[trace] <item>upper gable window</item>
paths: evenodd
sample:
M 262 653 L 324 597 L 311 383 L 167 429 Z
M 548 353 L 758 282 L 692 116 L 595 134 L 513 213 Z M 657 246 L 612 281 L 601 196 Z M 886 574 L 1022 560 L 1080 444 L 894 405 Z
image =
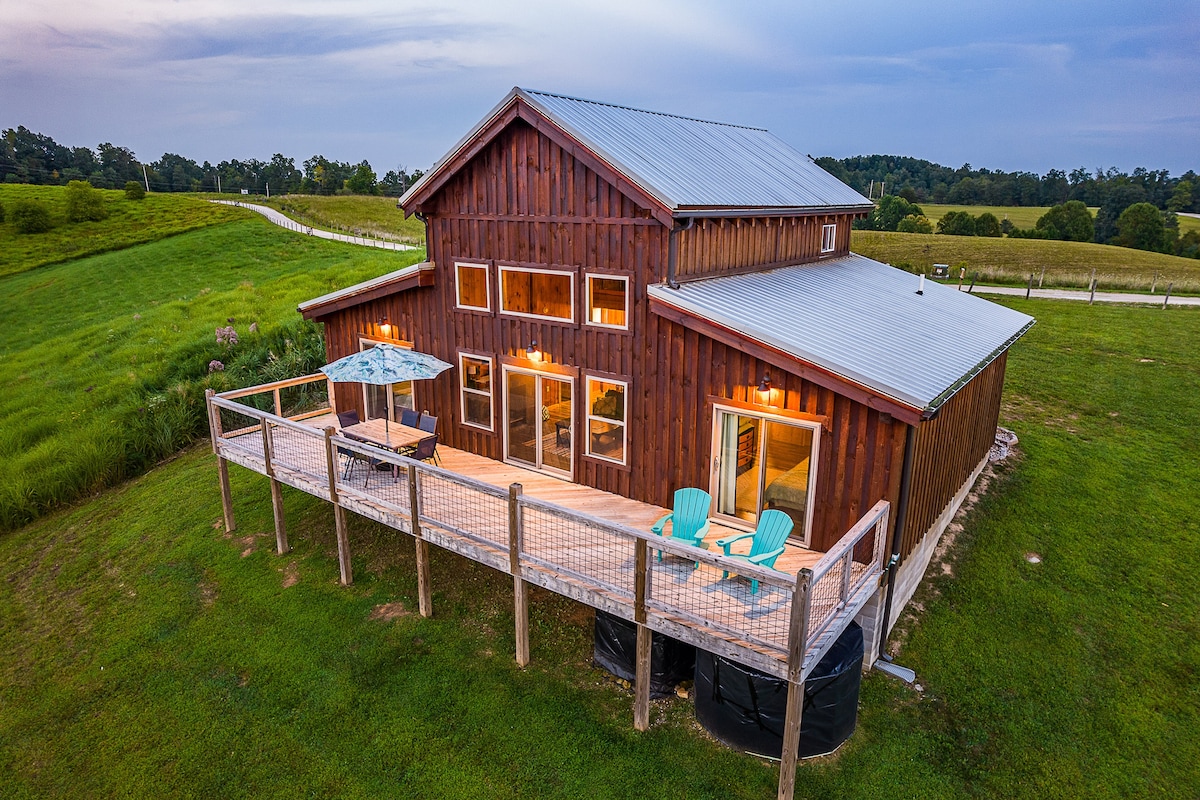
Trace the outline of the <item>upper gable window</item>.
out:
M 836 224 L 825 224 L 822 229 L 822 243 L 821 252 L 826 253 L 834 251 L 836 244 L 836 234 L 837 228 Z
M 587 313 L 586 322 L 590 325 L 618 328 L 628 328 L 628 290 L 629 282 L 628 277 L 590 274 L 586 276 L 587 296 Z
M 574 322 L 574 274 L 567 272 L 500 266 L 500 310 L 508 314 Z
M 490 311 L 489 288 L 489 271 L 487 265 L 464 263 L 455 263 L 456 273 L 457 307 L 464 309 Z

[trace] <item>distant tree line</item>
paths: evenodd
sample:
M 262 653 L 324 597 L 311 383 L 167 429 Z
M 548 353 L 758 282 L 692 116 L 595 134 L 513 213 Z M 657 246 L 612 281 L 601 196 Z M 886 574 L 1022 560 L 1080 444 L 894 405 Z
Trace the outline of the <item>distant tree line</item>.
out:
M 73 181 L 86 181 L 96 188 L 123 189 L 128 182 L 148 183 L 152 192 L 214 192 L 218 190 L 235 193 L 245 189 L 254 194 L 302 193 L 307 194 L 354 194 L 400 196 L 423 175 L 420 169 L 410 173 L 403 167 L 388 171 L 380 179 L 367 160 L 354 164 L 327 159 L 321 155 L 314 155 L 297 168 L 295 159 L 276 153 L 266 162 L 256 159 L 223 161 L 215 165 L 207 161 L 202 164 L 178 154 L 166 153 L 153 162 L 140 162 L 130 149 L 104 143 L 95 148 L 62 146 L 51 138 L 19 126 L 0 133 L 0 182 L 38 184 L 65 185 Z

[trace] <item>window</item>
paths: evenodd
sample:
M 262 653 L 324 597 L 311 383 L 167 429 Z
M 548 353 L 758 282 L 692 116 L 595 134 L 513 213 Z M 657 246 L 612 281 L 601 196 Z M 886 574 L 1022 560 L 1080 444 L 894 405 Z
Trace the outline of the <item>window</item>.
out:
M 409 381 L 401 383 L 382 385 L 363 384 L 365 419 L 386 418 L 392 421 L 399 421 L 403 409 L 415 410 L 415 402 L 413 396 L 413 383 Z M 382 342 L 360 338 L 360 350 L 365 351 Z M 411 349 L 411 343 L 389 342 L 399 346 Z
M 489 289 L 489 271 L 486 265 L 462 263 L 456 263 L 456 274 L 457 306 L 460 308 L 486 311 L 490 310 Z
M 464 424 L 486 429 L 493 430 L 492 360 L 489 358 L 460 354 L 460 372 L 462 419 Z
M 586 323 L 592 325 L 621 328 L 628 328 L 628 278 L 620 276 L 587 275 L 587 298 L 588 302 Z
M 822 242 L 821 253 L 831 252 L 835 249 L 836 241 L 836 232 L 837 228 L 836 224 L 825 224 L 822 229 Z
M 587 453 L 592 456 L 622 464 L 626 463 L 626 382 L 587 377 Z
M 500 307 L 502 312 L 518 315 L 569 321 L 574 321 L 573 274 L 569 272 L 538 270 L 510 267 L 500 267 L 501 287 Z

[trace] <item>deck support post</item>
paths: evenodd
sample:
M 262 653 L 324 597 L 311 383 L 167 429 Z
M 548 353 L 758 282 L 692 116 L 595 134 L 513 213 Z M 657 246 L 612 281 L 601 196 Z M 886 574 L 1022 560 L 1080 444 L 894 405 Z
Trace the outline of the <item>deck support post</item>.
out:
M 805 687 L 803 672 L 804 659 L 807 646 L 807 625 L 810 611 L 812 572 L 809 568 L 803 568 L 797 575 L 796 587 L 793 597 L 789 625 L 788 648 L 788 692 L 786 702 L 782 755 L 777 799 L 782 800 L 793 800 Z
M 337 460 L 336 447 L 331 440 L 336 430 L 331 426 L 324 428 L 330 500 L 333 505 L 335 521 L 335 527 L 341 584 L 345 586 L 352 584 L 353 580 L 351 562 L 348 543 L 347 526 L 344 508 L 340 504 L 336 487 L 337 477 Z
M 529 627 L 529 591 L 527 582 L 523 579 L 520 558 L 523 542 L 523 521 L 519 502 L 523 489 L 521 483 L 512 483 L 509 488 L 509 549 L 510 569 L 514 582 L 515 655 L 518 666 L 525 667 L 530 663 Z
M 417 574 L 419 614 L 426 619 L 432 616 L 431 578 L 429 562 L 429 546 L 421 531 L 419 496 L 417 481 L 417 466 L 411 463 L 407 467 L 407 478 L 408 486 L 411 530 L 414 537 Z
M 634 611 L 636 627 L 634 726 L 637 731 L 646 731 L 649 727 L 649 705 L 652 645 L 652 631 L 647 627 L 646 598 L 646 586 L 648 555 L 648 546 L 645 539 L 637 538 L 635 542 L 635 607 Z
M 226 532 L 231 532 L 237 528 L 233 512 L 232 499 L 227 460 L 221 455 L 218 443 L 222 437 L 222 430 L 219 410 L 211 403 L 215 393 L 212 389 L 205 389 L 205 400 L 209 420 L 211 441 L 213 453 L 218 456 L 218 473 L 221 495 L 223 518 Z
M 264 418 L 261 424 L 261 429 L 263 441 L 264 463 L 267 475 L 269 479 L 276 539 L 277 553 L 281 556 L 290 550 L 287 538 L 281 486 L 275 475 L 273 464 L 273 439 L 269 425 Z

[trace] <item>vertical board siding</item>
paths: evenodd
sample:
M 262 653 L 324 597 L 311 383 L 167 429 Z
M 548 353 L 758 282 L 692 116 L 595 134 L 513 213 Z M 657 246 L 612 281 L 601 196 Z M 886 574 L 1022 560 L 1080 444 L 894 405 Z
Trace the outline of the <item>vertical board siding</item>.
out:
M 842 213 L 833 214 L 781 217 L 712 218 L 697 220 L 692 228 L 679 234 L 676 275 L 681 281 L 742 271 L 766 264 L 800 263 L 849 254 L 851 222 L 863 214 Z M 820 251 L 822 228 L 826 224 L 838 224 L 834 251 L 823 256 Z

